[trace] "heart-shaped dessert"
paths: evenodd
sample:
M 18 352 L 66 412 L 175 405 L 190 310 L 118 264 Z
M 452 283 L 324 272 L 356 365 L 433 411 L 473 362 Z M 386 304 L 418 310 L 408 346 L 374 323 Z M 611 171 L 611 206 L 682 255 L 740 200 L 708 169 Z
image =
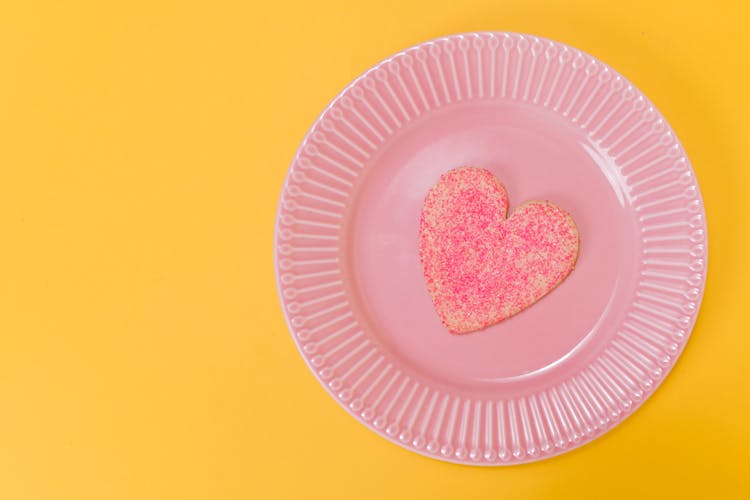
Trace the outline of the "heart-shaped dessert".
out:
M 578 255 L 579 237 L 575 223 L 568 213 L 548 201 L 534 201 L 521 204 L 507 219 L 508 198 L 504 187 L 492 173 L 482 168 L 466 167 L 452 170 L 444 174 L 426 196 L 420 220 L 420 255 L 428 290 L 441 320 L 452 333 L 467 333 L 481 329 L 514 315 L 533 304 L 552 290 L 566 278 L 574 267 Z

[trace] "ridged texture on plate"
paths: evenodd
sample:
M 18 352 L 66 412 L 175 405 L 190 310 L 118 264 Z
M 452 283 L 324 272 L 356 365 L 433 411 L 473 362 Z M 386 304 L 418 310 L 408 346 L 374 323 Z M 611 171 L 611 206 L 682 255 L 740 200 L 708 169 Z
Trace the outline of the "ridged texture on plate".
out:
M 448 460 L 485 465 L 516 463 L 553 455 L 594 438 L 622 419 L 647 397 L 676 361 L 695 321 L 705 274 L 705 220 L 699 190 L 686 155 L 662 116 L 638 90 L 605 64 L 568 46 L 535 37 L 505 33 L 484 33 L 447 37 L 401 52 L 360 77 L 334 101 L 308 135 L 293 162 L 281 199 L 276 241 L 276 256 L 282 302 L 302 354 L 331 393 L 380 434 L 413 449 Z M 582 129 L 590 139 L 614 158 L 637 212 L 642 240 L 640 279 L 631 306 L 617 332 L 585 369 L 559 384 L 522 397 L 503 399 L 469 399 L 430 385 L 407 372 L 398 360 L 381 350 L 355 319 L 345 292 L 340 253 L 341 224 L 356 183 L 371 156 L 390 135 L 421 115 L 458 101 L 489 99 L 524 101 L 552 110 Z

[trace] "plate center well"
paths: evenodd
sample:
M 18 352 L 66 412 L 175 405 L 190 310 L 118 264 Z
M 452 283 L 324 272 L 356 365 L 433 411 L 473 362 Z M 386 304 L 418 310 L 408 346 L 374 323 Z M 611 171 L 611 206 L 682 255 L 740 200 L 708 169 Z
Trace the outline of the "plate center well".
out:
M 405 365 L 438 384 L 480 390 L 510 389 L 509 384 L 522 384 L 524 390 L 551 382 L 556 370 L 565 370 L 571 360 L 591 353 L 612 335 L 633 293 L 638 272 L 634 214 L 614 161 L 599 152 L 583 131 L 548 110 L 528 104 L 486 101 L 455 104 L 420 117 L 392 137 L 368 164 L 346 224 L 345 273 L 352 290 L 352 306 L 370 334 Z M 522 313 L 484 330 L 464 335 L 451 335 L 438 319 L 425 285 L 418 252 L 419 219 L 425 194 L 444 172 L 463 165 L 489 169 L 504 184 L 510 199 L 510 210 L 528 200 L 550 200 L 573 215 L 580 232 L 580 251 L 576 268 L 558 288 Z

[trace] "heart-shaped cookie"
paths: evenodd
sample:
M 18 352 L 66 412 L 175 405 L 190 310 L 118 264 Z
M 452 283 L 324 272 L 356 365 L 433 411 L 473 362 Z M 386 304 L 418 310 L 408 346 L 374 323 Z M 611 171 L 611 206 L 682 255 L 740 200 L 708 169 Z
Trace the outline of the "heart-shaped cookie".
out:
M 420 257 L 428 290 L 441 320 L 452 333 L 467 333 L 481 329 L 514 315 L 533 304 L 560 284 L 573 269 L 578 255 L 579 237 L 575 223 L 568 213 L 548 201 L 531 201 L 518 206 L 507 219 L 508 198 L 504 187 L 492 173 L 482 168 L 466 167 L 452 170 L 444 174 L 426 196 L 420 220 Z

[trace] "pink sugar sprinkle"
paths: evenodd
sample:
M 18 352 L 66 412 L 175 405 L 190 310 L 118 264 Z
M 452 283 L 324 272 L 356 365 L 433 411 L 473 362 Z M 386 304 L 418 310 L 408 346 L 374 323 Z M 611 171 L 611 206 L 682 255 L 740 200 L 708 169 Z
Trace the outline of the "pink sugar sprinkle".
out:
M 427 194 L 420 219 L 420 256 L 428 289 L 441 320 L 452 333 L 466 333 L 484 328 L 520 312 L 547 294 L 566 278 L 574 267 L 577 258 L 579 241 L 577 229 L 571 215 L 548 201 L 527 202 L 515 209 L 507 220 L 508 198 L 503 185 L 486 169 L 465 167 L 446 172 Z

